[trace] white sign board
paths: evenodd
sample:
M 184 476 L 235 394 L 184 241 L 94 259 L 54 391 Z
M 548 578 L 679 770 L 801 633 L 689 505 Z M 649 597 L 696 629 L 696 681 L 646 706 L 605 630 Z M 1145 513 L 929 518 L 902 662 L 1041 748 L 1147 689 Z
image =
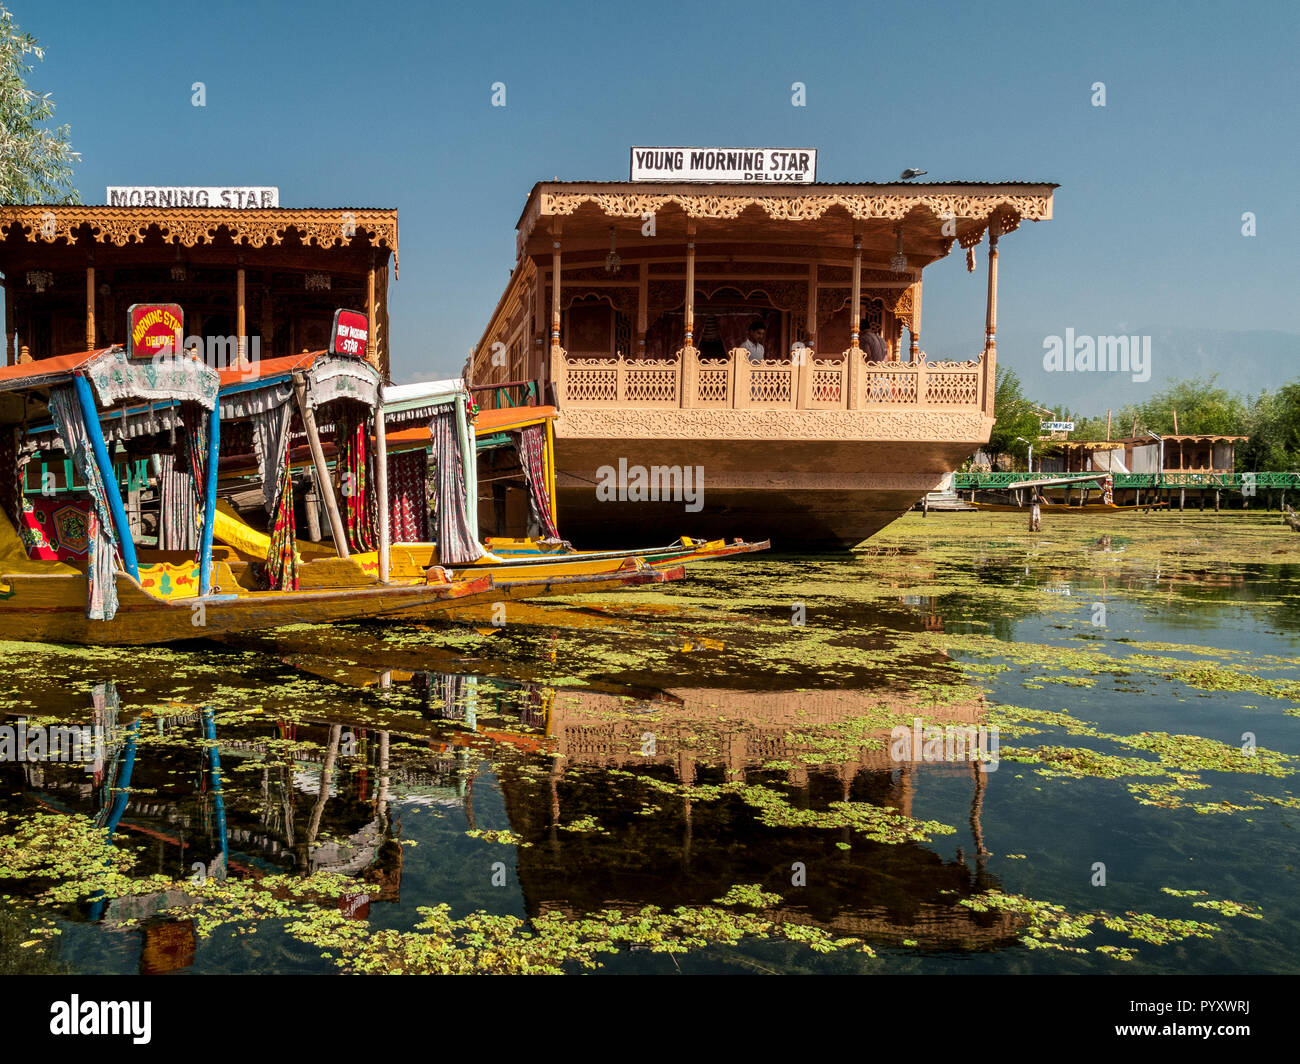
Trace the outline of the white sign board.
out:
M 108 206 L 157 207 L 200 207 L 245 209 L 278 207 L 278 187 L 261 186 L 107 186 L 107 201 Z
M 630 179 L 635 182 L 703 182 L 807 184 L 816 181 L 817 149 L 799 148 L 768 149 L 760 148 L 635 147 L 631 148 Z
M 1073 432 L 1076 424 L 1072 421 L 1047 421 L 1041 423 L 1041 429 L 1045 432 Z

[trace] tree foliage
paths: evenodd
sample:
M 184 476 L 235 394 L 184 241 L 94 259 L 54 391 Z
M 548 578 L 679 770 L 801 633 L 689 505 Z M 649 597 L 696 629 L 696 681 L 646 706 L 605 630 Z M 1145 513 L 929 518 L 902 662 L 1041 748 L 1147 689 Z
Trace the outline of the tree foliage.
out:
M 50 93 L 38 93 L 27 86 L 27 77 L 33 70 L 33 60 L 43 60 L 44 52 L 33 37 L 20 31 L 8 10 L 0 4 L 0 203 L 13 204 L 46 203 L 78 203 L 80 199 L 72 180 L 73 166 L 81 157 L 70 148 L 68 126 L 48 127 L 55 108 Z
M 1040 435 L 1041 417 L 1035 404 L 1023 395 L 1021 382 L 1017 374 L 1008 367 L 1002 366 L 997 368 L 994 411 L 995 423 L 988 447 L 991 454 L 1011 454 L 1023 457 L 1027 455 L 1028 445 L 1017 437 L 1032 441 Z

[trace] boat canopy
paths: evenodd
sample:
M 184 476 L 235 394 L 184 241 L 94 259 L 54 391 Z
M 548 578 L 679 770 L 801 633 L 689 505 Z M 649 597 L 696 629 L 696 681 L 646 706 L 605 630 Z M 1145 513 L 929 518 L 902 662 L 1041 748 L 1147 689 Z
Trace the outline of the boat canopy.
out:
M 378 371 L 369 363 L 361 359 L 318 351 L 260 361 L 241 367 L 233 367 L 221 373 L 221 412 L 223 419 L 240 419 L 280 407 L 294 397 L 294 375 L 302 374 L 308 403 L 313 410 L 336 399 L 348 399 L 360 402 L 373 410 L 379 399 L 381 383 Z
M 180 402 L 193 402 L 210 412 L 215 406 L 219 383 L 218 373 L 202 362 L 185 356 L 130 359 L 123 348 L 117 346 L 0 368 L 0 422 L 31 422 L 49 411 L 42 393 L 73 382 L 78 376 L 88 380 L 108 438 L 125 438 L 169 429 L 173 415 L 166 412 Z M 144 401 L 144 406 L 130 407 L 130 403 Z
M 382 393 L 386 422 L 395 426 L 429 420 L 443 408 L 457 403 L 463 407 L 468 401 L 469 393 L 463 379 L 454 378 L 399 385 L 386 385 Z

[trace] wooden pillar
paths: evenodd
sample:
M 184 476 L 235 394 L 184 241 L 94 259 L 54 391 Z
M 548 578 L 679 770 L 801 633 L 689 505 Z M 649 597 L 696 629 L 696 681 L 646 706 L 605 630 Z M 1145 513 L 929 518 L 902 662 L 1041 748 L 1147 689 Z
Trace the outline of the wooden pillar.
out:
M 378 579 L 381 584 L 388 583 L 390 572 L 390 507 L 387 468 L 386 424 L 381 385 L 374 413 L 375 442 L 376 450 L 375 458 L 378 519 Z M 477 500 L 471 500 L 475 506 Z
M 246 274 L 242 254 L 238 260 L 236 281 L 237 313 L 237 340 L 238 362 L 241 366 L 246 364 L 246 292 L 245 288 Z
M 638 358 L 643 359 L 645 355 L 646 334 L 648 330 L 648 291 L 649 265 L 646 261 L 639 265 L 638 301 L 637 310 L 637 352 Z
M 561 223 L 556 221 L 552 228 L 551 313 L 551 347 L 555 348 L 560 346 L 561 334 Z
M 996 388 L 996 353 L 998 250 L 997 246 L 1000 226 L 996 219 L 990 225 L 989 234 L 988 270 L 984 359 L 984 379 L 985 413 L 992 413 Z M 1109 438 L 1109 414 L 1108 416 L 1108 440 Z
M 809 268 L 809 275 L 807 291 L 805 325 L 805 342 L 810 349 L 810 357 L 814 356 L 816 349 L 817 311 L 817 296 L 818 262 L 811 262 Z
M 367 279 L 367 308 L 368 336 L 366 354 L 367 360 L 378 369 L 379 365 L 376 329 L 377 315 L 375 291 L 376 285 L 376 273 L 374 252 L 372 250 Z
M 920 346 L 919 340 L 921 332 L 922 320 L 922 307 L 923 285 L 919 278 L 915 283 L 913 291 L 913 308 L 910 332 L 910 348 L 909 361 L 918 362 Z
M 3 285 L 5 308 L 5 365 L 16 365 L 17 353 L 15 349 L 16 338 L 15 327 L 15 316 L 13 306 L 13 293 L 9 281 L 5 278 Z
M 696 229 L 694 221 L 688 221 L 687 228 L 686 288 L 685 311 L 685 347 L 694 347 L 693 338 L 694 334 L 695 260 L 695 245 L 694 238 Z
M 851 292 L 851 348 L 855 350 L 860 347 L 861 303 L 861 236 L 855 225 L 853 241 L 853 258 Z
M 85 334 L 86 338 L 86 350 L 93 350 L 96 346 L 95 301 L 95 270 L 92 257 L 88 262 L 86 270 Z

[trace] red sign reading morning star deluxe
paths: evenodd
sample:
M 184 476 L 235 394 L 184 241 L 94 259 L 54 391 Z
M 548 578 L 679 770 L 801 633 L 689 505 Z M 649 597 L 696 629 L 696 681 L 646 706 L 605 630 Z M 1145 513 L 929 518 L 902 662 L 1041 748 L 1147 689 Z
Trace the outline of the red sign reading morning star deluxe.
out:
M 364 358 L 367 353 L 368 331 L 368 319 L 364 313 L 351 310 L 340 309 L 336 311 L 329 350 L 331 354 L 341 354 Z
M 183 311 L 180 305 L 174 304 L 133 304 L 128 309 L 129 330 L 128 335 L 128 357 L 141 358 L 150 358 L 160 355 L 177 355 L 181 352 L 183 335 Z

